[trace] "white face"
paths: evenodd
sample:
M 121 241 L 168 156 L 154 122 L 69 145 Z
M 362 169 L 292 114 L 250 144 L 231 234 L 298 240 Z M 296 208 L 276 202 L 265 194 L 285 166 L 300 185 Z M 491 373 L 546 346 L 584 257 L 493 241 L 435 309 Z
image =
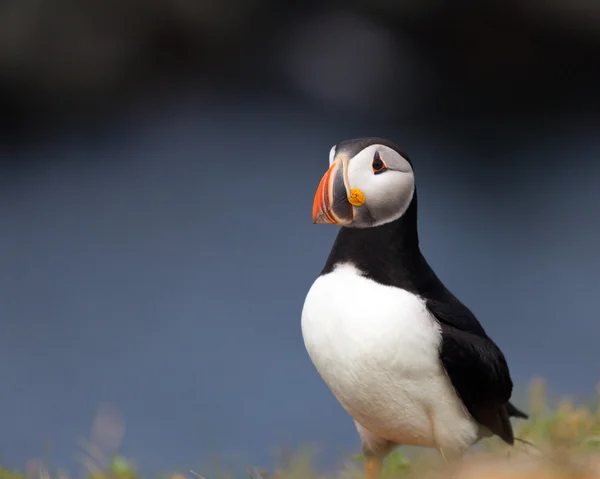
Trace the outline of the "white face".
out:
M 361 139 L 344 142 L 332 147 L 329 154 L 329 170 L 325 173 L 317 190 L 313 207 L 313 223 L 332 223 L 347 227 L 365 228 L 379 226 L 397 220 L 406 212 L 413 198 L 415 189 L 414 175 L 411 163 L 395 149 L 380 143 L 373 143 L 364 147 L 360 147 L 370 142 Z
M 367 227 L 379 226 L 393 221 L 401 217 L 407 210 L 412 200 L 414 192 L 414 174 L 410 163 L 395 150 L 383 145 L 375 144 L 367 147 L 353 157 L 349 159 L 347 176 L 350 189 L 358 188 L 364 195 L 365 203 L 360 206 L 353 206 L 354 212 L 354 220 L 350 226 L 362 228 Z

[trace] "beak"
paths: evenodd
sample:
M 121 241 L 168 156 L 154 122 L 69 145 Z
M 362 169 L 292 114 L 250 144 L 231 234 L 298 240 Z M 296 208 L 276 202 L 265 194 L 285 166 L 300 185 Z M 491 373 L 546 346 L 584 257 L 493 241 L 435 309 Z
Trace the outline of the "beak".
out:
M 348 225 L 352 223 L 354 215 L 352 206 L 348 199 L 348 190 L 346 184 L 346 178 L 347 158 L 341 157 L 333 162 L 331 166 L 322 178 L 319 185 L 314 198 L 312 217 L 313 224 L 325 224 Z

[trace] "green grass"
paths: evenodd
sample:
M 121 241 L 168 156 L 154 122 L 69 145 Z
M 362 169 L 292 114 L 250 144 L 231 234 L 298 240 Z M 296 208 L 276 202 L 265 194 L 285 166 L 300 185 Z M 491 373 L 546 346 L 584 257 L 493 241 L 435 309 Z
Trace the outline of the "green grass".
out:
M 514 420 L 515 437 L 534 443 L 535 447 L 518 442 L 513 449 L 496 439 L 481 441 L 460 464 L 445 465 L 435 450 L 419 448 L 399 448 L 387 457 L 382 475 L 383 479 L 406 478 L 449 478 L 451 473 L 455 479 L 473 479 L 477 478 L 508 479 L 537 478 L 541 479 L 578 478 L 600 478 L 600 388 L 595 398 L 587 403 L 576 403 L 566 398 L 552 403 L 547 396 L 544 383 L 538 380 L 531 384 L 529 392 L 529 404 L 519 403 L 531 415 L 528 421 Z M 292 455 L 278 465 L 265 469 L 250 467 L 232 474 L 204 475 L 204 471 L 182 471 L 176 474 L 164 475 L 168 479 L 218 479 L 243 477 L 257 479 L 363 479 L 363 458 L 359 455 L 348 457 L 344 464 L 339 470 L 328 473 L 318 473 L 313 466 L 314 450 L 308 449 Z M 84 462 L 88 471 L 86 479 L 141 479 L 133 463 L 120 456 L 102 458 L 92 446 L 88 446 L 87 457 Z M 34 472 L 25 474 L 0 468 L 0 479 L 72 479 L 63 473 L 51 474 L 41 466 Z

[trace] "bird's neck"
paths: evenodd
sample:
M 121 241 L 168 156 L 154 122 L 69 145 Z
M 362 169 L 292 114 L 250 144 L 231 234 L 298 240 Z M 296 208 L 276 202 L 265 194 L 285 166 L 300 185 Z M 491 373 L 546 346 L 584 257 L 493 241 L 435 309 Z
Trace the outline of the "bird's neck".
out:
M 368 276 L 381 283 L 399 286 L 413 286 L 419 268 L 423 265 L 424 259 L 420 251 L 417 224 L 417 201 L 416 191 L 408 209 L 399 219 L 380 226 L 369 228 L 342 228 L 339 232 L 322 274 L 330 272 L 340 263 L 351 263 Z

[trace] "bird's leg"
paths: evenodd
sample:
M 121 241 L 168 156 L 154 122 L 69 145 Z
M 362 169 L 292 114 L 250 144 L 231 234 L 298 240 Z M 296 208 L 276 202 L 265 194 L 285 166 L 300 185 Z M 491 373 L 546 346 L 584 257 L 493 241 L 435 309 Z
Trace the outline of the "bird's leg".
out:
M 439 439 L 437 432 L 435 419 L 430 409 L 427 413 L 429 417 L 431 425 L 431 430 L 432 436 L 435 442 L 435 446 L 437 450 L 440 454 L 446 466 L 456 463 L 462 456 L 463 451 L 459 448 L 452 447 L 444 449 L 440 444 Z
M 464 455 L 465 451 L 461 448 L 456 448 L 452 447 L 443 449 L 440 445 L 437 445 L 436 448 L 440 454 L 443 460 L 446 465 L 455 465 L 460 462 Z
M 429 418 L 431 426 L 431 433 L 436 445 L 436 448 L 440 454 L 445 464 L 448 465 L 449 461 L 446 456 L 442 447 L 439 445 L 437 435 L 436 424 L 432 413 L 430 409 L 427 409 L 427 414 Z
M 371 456 L 366 458 L 365 467 L 366 479 L 379 479 L 380 474 L 383 461 L 381 457 Z
M 374 434 L 356 422 L 355 423 L 358 431 L 361 438 L 363 455 L 365 459 L 365 467 L 366 479 L 379 479 L 384 459 L 397 445 L 396 443 L 380 437 Z
M 449 463 L 449 462 L 444 453 L 444 450 L 440 447 L 438 447 L 438 450 L 445 464 L 448 465 Z

